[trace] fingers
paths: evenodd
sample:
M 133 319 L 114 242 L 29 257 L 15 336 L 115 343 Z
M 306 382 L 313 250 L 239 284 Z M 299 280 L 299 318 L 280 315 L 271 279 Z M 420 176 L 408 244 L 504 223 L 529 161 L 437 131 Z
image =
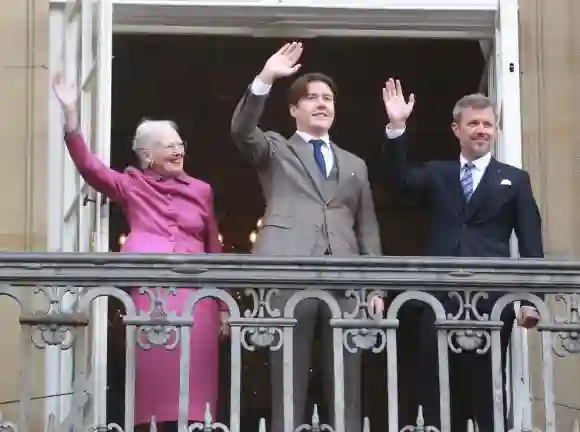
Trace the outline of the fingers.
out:
M 300 42 L 290 42 L 292 43 L 287 43 L 280 48 L 274 55 L 277 56 L 282 56 L 286 58 L 294 63 L 299 59 L 303 51 L 303 44 Z
M 300 42 L 292 42 L 287 50 L 284 54 L 292 63 L 292 64 L 296 63 L 299 59 L 303 51 L 303 44 Z
M 411 110 L 414 108 L 415 100 L 415 96 L 412 92 L 409 96 L 408 106 L 412 109 Z
M 384 303 L 383 299 L 377 296 L 376 296 L 371 299 L 370 306 L 370 312 L 374 317 L 379 319 L 383 317 L 382 316 L 384 311 Z
M 292 74 L 296 73 L 300 68 L 301 66 L 301 64 L 298 64 L 294 66 L 290 69 L 292 70 Z
M 72 92 L 75 92 L 76 88 L 77 87 L 73 84 L 67 83 L 63 74 L 59 72 L 55 74 L 52 80 L 52 86 L 54 90 L 58 93 L 60 91 L 64 90 Z
M 277 55 L 284 55 L 287 51 L 289 48 L 291 44 L 290 43 L 286 43 L 274 54 Z
M 396 95 L 404 98 L 404 95 L 402 86 L 400 80 L 396 80 L 395 84 L 396 90 Z
M 393 78 L 389 78 L 389 80 L 387 80 L 383 89 L 383 98 L 386 102 L 398 98 L 402 99 L 404 102 L 404 93 L 402 85 L 400 80 L 394 80 Z M 411 93 L 408 100 L 407 105 L 412 109 L 415 103 L 415 94 Z
M 226 335 L 228 331 L 228 327 L 226 323 L 222 322 L 220 324 L 219 333 L 222 337 Z
M 386 82 L 385 85 L 382 90 L 382 96 L 384 101 L 387 102 L 389 99 L 388 85 Z
M 385 86 L 383 89 L 383 98 L 387 101 L 392 99 L 392 79 L 390 79 L 385 82 Z
M 534 310 L 529 310 L 524 306 L 522 309 L 520 314 L 518 318 L 518 323 L 521 327 L 529 329 L 536 327 L 540 320 L 540 315 Z
M 532 329 L 536 327 L 538 323 L 538 320 L 536 320 L 530 317 L 526 317 L 526 318 L 521 319 L 519 323 L 520 326 L 527 329 Z
M 386 100 L 390 100 L 394 99 L 397 95 L 397 90 L 395 82 L 391 77 L 385 84 L 385 86 L 383 90 L 383 96 Z
M 53 89 L 57 87 L 62 85 L 64 80 L 63 74 L 59 72 L 54 75 L 52 82 Z
M 383 299 L 379 298 L 377 298 L 377 305 L 376 310 L 377 308 L 377 312 L 382 318 L 382 316 L 384 312 L 384 303 Z

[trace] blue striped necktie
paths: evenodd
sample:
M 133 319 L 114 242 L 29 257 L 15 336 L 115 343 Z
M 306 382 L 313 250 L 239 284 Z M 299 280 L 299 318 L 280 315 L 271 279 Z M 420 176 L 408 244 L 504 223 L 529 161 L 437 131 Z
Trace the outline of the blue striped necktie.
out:
M 465 164 L 462 170 L 461 183 L 463 191 L 464 198 L 468 203 L 473 193 L 473 178 L 472 171 L 474 167 L 474 163 L 468 162 L 470 163 Z

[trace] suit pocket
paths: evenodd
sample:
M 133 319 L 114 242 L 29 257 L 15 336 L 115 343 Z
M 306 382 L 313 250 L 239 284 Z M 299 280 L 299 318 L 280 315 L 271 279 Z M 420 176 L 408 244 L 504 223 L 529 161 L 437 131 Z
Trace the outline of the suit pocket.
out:
M 292 217 L 276 214 L 271 214 L 270 216 L 266 217 L 264 222 L 261 228 L 272 227 L 276 227 L 280 228 L 289 229 L 292 227 L 293 218 Z

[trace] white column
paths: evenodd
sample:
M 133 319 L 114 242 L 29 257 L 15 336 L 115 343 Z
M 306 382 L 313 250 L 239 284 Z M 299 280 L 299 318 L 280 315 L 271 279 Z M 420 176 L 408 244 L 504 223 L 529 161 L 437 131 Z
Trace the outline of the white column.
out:
M 60 106 L 50 90 L 48 101 L 48 124 L 47 181 L 47 250 L 53 252 L 62 250 L 62 241 L 63 219 L 62 215 L 63 199 L 63 167 L 64 155 L 62 119 Z M 64 56 L 64 12 L 59 8 L 51 7 L 49 14 L 49 80 L 51 80 L 55 73 L 62 71 L 64 66 L 63 60 Z M 61 375 L 62 351 L 57 347 L 46 347 L 45 354 L 44 393 L 48 396 L 61 394 Z M 61 397 L 48 397 L 45 401 L 45 428 L 47 425 L 48 417 L 51 413 L 57 416 L 58 421 L 62 420 L 61 415 Z M 46 83 L 50 88 L 51 82 Z

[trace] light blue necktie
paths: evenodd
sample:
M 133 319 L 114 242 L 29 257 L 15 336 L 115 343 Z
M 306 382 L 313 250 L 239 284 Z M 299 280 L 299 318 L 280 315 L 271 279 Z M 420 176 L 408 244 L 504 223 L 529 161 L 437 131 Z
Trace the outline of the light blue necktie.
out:
M 462 170 L 461 183 L 463 191 L 464 198 L 468 203 L 473 193 L 473 179 L 472 170 L 474 167 L 474 163 L 468 163 L 464 165 Z

